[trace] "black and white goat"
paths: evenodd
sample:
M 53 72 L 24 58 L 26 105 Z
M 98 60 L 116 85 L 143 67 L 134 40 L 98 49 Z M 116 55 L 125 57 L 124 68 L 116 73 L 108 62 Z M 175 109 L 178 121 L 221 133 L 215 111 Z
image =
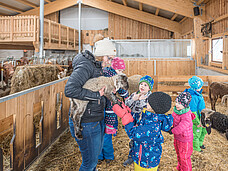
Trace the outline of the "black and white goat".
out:
M 203 109 L 201 112 L 201 123 L 204 127 L 208 128 L 207 129 L 209 135 L 211 131 L 211 128 L 213 128 L 220 132 L 221 133 L 225 133 L 225 135 L 228 141 L 228 116 L 212 110 L 208 109 Z

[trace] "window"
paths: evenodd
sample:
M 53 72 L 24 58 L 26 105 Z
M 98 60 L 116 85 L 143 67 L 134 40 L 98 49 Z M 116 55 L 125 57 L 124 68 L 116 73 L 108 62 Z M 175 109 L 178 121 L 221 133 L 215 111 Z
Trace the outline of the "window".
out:
M 223 39 L 221 38 L 217 39 L 213 39 L 212 42 L 212 61 L 218 62 L 222 62 L 223 60 Z

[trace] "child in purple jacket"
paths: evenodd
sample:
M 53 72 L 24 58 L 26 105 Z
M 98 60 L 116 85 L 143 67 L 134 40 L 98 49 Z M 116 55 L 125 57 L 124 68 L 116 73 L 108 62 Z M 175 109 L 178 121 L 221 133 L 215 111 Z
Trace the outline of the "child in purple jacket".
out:
M 174 117 L 172 132 L 174 135 L 174 145 L 177 155 L 178 163 L 177 167 L 173 170 L 184 171 L 192 171 L 191 159 L 191 155 L 193 151 L 193 125 L 192 120 L 195 119 L 195 115 L 191 112 L 189 105 L 190 101 L 191 101 L 191 97 L 190 93 L 186 92 L 182 92 L 176 99 L 176 105 L 174 108 L 174 112 L 172 113 L 173 119 Z

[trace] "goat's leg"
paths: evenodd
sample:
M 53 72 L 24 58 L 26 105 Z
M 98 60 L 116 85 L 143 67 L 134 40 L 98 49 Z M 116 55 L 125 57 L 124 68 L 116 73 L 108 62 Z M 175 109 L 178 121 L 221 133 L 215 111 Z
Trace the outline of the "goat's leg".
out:
M 120 106 L 122 106 L 122 104 L 120 100 L 117 96 L 112 93 L 108 95 L 107 94 L 107 98 L 112 102 L 112 105 L 117 104 Z
M 213 102 L 211 103 L 213 103 L 212 108 L 212 110 L 216 111 L 216 110 L 215 106 L 218 98 L 217 96 L 213 98 Z

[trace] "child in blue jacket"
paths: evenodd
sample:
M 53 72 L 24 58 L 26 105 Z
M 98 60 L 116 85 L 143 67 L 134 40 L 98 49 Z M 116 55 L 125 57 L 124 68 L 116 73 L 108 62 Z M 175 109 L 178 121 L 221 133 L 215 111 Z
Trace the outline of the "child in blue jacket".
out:
M 200 121 L 201 117 L 201 111 L 205 108 L 205 104 L 204 99 L 202 93 L 202 87 L 204 83 L 202 79 L 196 76 L 191 77 L 188 81 L 190 88 L 185 90 L 184 92 L 189 92 L 191 95 L 192 99 L 189 105 L 191 110 L 193 114 L 194 113 L 196 117 L 193 121 L 193 150 L 201 152 L 204 152 L 201 150 L 206 148 L 205 147 L 203 144 L 204 139 L 206 134 L 207 134 L 206 128 L 202 126 Z
M 162 136 L 161 130 L 166 131 L 170 130 L 173 123 L 173 118 L 171 114 L 167 115 L 165 113 L 169 111 L 171 107 L 171 103 L 172 101 L 171 97 L 167 94 L 162 92 L 153 92 L 148 98 L 148 102 L 147 109 L 142 112 L 141 118 L 138 125 L 134 125 L 134 122 L 131 122 L 125 125 L 125 129 L 130 139 L 132 139 L 134 144 L 132 149 L 133 153 L 132 152 L 132 157 L 134 161 L 135 171 L 145 170 L 156 171 L 160 162 L 161 157 L 162 153 L 162 147 L 161 145 L 164 141 L 163 134 Z M 116 105 L 112 108 L 119 117 L 119 113 L 123 113 L 119 107 L 119 112 Z M 124 118 L 126 116 L 120 116 Z

